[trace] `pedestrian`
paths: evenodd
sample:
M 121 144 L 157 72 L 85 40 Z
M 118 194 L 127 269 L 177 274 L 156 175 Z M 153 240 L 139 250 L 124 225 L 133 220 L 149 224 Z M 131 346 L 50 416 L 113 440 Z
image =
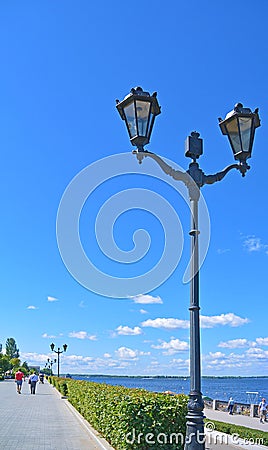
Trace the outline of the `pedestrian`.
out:
M 233 415 L 231 414 L 233 414 L 234 402 L 233 398 L 231 396 L 228 403 L 228 408 L 229 414 Z
M 263 423 L 266 421 L 266 416 L 268 408 L 268 404 L 266 402 L 265 398 L 262 398 L 262 400 L 259 404 L 258 413 L 260 418 L 260 422 Z
M 18 394 L 21 394 L 21 391 L 23 379 L 25 375 L 24 374 L 19 368 L 18 370 L 15 374 L 15 380 Z
M 41 373 L 39 375 L 39 382 L 42 384 L 44 384 L 44 375 L 45 374 Z
M 38 377 L 36 373 L 34 372 L 30 375 L 28 383 L 30 384 L 30 392 L 31 394 L 35 394 L 37 381 L 38 381 Z

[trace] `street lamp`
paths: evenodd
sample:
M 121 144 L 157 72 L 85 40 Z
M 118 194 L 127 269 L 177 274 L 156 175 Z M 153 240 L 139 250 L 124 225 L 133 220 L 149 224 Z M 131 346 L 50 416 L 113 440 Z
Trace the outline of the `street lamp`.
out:
M 249 108 L 244 108 L 241 102 L 237 104 L 224 120 L 219 119 L 219 125 L 223 134 L 228 136 L 235 158 L 239 163 L 231 164 L 222 171 L 212 175 L 205 175 L 196 160 L 203 154 L 203 141 L 195 130 L 185 141 L 185 156 L 192 159 L 186 172 L 175 170 L 163 161 L 159 156 L 144 149 L 144 145 L 149 142 L 155 116 L 160 114 L 160 108 L 156 99 L 156 92 L 151 96 L 139 87 L 131 90 L 130 94 L 121 102 L 117 101 L 117 108 L 121 117 L 126 123 L 131 142 L 137 149 L 133 151 L 140 164 L 145 157 L 149 157 L 155 160 L 163 170 L 167 174 L 176 180 L 182 181 L 188 189 L 191 209 L 191 228 L 189 233 L 191 237 L 191 266 L 190 299 L 190 389 L 188 405 L 185 450 L 205 450 L 204 419 L 203 409 L 204 405 L 201 389 L 201 369 L 199 299 L 199 245 L 198 214 L 198 203 L 200 195 L 200 188 L 206 184 L 212 184 L 223 179 L 228 172 L 233 169 L 239 170 L 243 177 L 249 168 L 247 160 L 251 155 L 254 137 L 255 129 L 260 126 L 260 121 L 257 108 L 253 113 Z M 139 98 L 147 104 L 140 110 Z M 141 129 L 138 121 L 142 119 L 146 125 Z
M 50 369 L 51 373 L 52 377 L 53 375 L 53 364 L 57 362 L 56 361 L 58 360 L 54 359 L 53 360 L 49 358 L 48 357 L 47 362 L 45 366 L 46 367 L 49 369 Z
M 68 346 L 66 345 L 68 344 L 64 344 L 63 346 L 63 350 L 60 350 L 59 346 L 57 350 L 53 350 L 55 349 L 55 344 L 53 343 L 51 343 L 50 347 L 52 351 L 56 353 L 57 355 L 57 363 L 58 361 L 57 368 L 57 373 L 58 371 L 57 375 L 59 378 L 60 369 L 59 371 L 60 363 L 60 354 L 64 352 L 66 352 Z

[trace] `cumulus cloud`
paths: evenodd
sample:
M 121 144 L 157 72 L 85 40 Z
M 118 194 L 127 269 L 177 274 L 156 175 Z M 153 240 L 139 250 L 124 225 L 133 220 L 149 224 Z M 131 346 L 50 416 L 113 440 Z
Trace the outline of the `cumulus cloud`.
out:
M 254 360 L 262 360 L 266 362 L 268 362 L 268 353 L 267 349 L 266 351 L 262 349 L 258 348 L 251 348 L 246 351 L 247 358 L 248 357 L 249 357 Z
M 73 331 L 68 334 L 69 337 L 74 338 L 80 339 L 82 340 L 86 339 L 91 340 L 97 340 L 97 339 L 96 335 L 90 335 L 85 331 L 79 331 L 77 332 Z
M 203 328 L 213 328 L 216 326 L 220 325 L 225 326 L 227 325 L 233 327 L 238 327 L 243 325 L 249 323 L 249 319 L 245 318 L 242 318 L 238 316 L 233 313 L 226 313 L 228 314 L 223 314 L 215 316 L 200 316 L 200 321 L 202 329 Z
M 137 360 L 138 358 L 138 356 L 145 356 L 150 355 L 150 352 L 145 352 L 137 350 L 135 350 L 125 347 L 121 347 L 116 350 L 115 352 L 116 356 L 120 359 L 127 360 Z
M 58 301 L 58 299 L 52 296 L 48 296 L 47 299 L 48 302 L 54 302 Z
M 130 298 L 135 302 L 133 303 L 142 304 L 162 304 L 163 302 L 161 298 L 159 296 L 155 297 L 152 296 L 147 294 L 140 294 L 138 295 Z
M 137 359 L 138 353 L 138 351 L 137 350 L 133 350 L 129 348 L 125 347 L 121 347 L 115 352 L 118 357 L 122 359 Z
M 40 354 L 33 352 L 21 352 L 20 357 L 21 360 L 26 360 L 29 365 L 33 365 L 40 364 L 47 362 L 48 355 L 46 354 Z
M 119 325 L 116 330 L 119 336 L 120 335 L 138 335 L 142 334 L 142 332 L 141 328 L 137 326 L 133 328 L 127 327 L 129 326 L 125 326 Z
M 241 338 L 239 339 L 230 340 L 223 342 L 225 341 L 220 342 L 218 345 L 218 347 L 224 348 L 228 348 L 232 349 L 239 348 L 251 347 L 257 344 L 253 342 L 243 338 Z
M 166 355 L 172 355 L 179 352 L 184 351 L 188 351 L 189 349 L 189 345 L 188 343 L 184 341 L 180 341 L 179 339 L 172 339 L 168 342 L 164 341 L 160 341 L 160 345 L 152 345 L 152 348 L 159 349 L 163 350 L 163 354 Z
M 58 336 L 54 335 L 50 335 L 46 333 L 44 333 L 42 334 L 42 338 L 44 338 L 54 339 Z
M 138 311 L 142 314 L 148 314 L 148 311 L 144 310 L 145 309 L 141 309 Z
M 34 310 L 39 309 L 37 307 L 33 305 L 30 305 L 26 308 L 29 310 Z
M 247 251 L 251 252 L 255 252 L 264 251 L 267 253 L 268 253 L 268 245 L 262 243 L 260 238 L 253 236 L 249 236 L 244 240 L 243 245 Z
M 267 346 L 268 346 L 268 337 L 264 338 L 256 338 L 256 342 L 258 345 Z
M 189 321 L 187 320 L 181 320 L 173 318 L 158 318 L 154 319 L 149 319 L 141 323 L 142 327 L 151 327 L 155 328 L 172 329 L 182 328 L 184 329 L 189 328 Z

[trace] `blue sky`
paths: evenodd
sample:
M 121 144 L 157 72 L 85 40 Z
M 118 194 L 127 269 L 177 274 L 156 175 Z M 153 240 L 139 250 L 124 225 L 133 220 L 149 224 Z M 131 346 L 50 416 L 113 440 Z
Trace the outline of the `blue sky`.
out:
M 123 99 L 133 86 L 141 86 L 150 92 L 157 91 L 162 113 L 156 119 L 149 149 L 186 170 L 190 161 L 184 155 L 184 140 L 193 129 L 199 131 L 204 141 L 204 153 L 199 163 L 206 174 L 215 173 L 234 161 L 226 136 L 221 135 L 217 118 L 225 116 L 238 101 L 253 109 L 259 106 L 262 126 L 257 130 L 249 172 L 244 179 L 237 171 L 230 172 L 222 182 L 202 189 L 210 223 L 201 236 L 209 245 L 200 273 L 200 288 L 202 347 L 202 371 L 204 375 L 267 375 L 268 349 L 267 312 L 267 268 L 268 256 L 266 180 L 268 118 L 267 85 L 268 61 L 267 2 L 233 1 L 220 2 L 190 0 L 186 2 L 149 0 L 132 3 L 120 1 L 37 2 L 14 2 L 0 5 L 1 72 L 0 131 L 1 165 L 1 259 L 2 263 L 0 340 L 4 345 L 8 336 L 16 339 L 22 358 L 33 364 L 43 364 L 52 355 L 49 346 L 52 341 L 58 346 L 68 343 L 67 353 L 62 356 L 62 371 L 73 373 L 188 375 L 189 353 L 189 284 L 182 282 L 189 258 L 189 208 L 182 195 L 182 187 L 173 187 L 152 161 L 146 159 L 140 167 L 134 157 L 124 124 L 115 108 L 115 98 Z M 147 288 L 140 281 L 130 284 L 125 297 L 118 295 L 119 284 L 111 286 L 110 297 L 91 290 L 94 277 L 88 276 L 87 287 L 82 286 L 63 264 L 58 246 L 56 232 L 57 211 L 66 188 L 85 174 L 85 201 L 79 219 L 79 237 L 87 257 L 97 268 L 119 282 L 117 278 L 136 278 L 155 267 L 165 249 L 165 229 L 170 230 L 167 264 L 176 257 L 179 264 L 161 285 L 158 279 Z M 147 238 L 140 234 L 145 255 L 136 262 L 119 263 L 103 254 L 96 239 L 95 220 L 106 201 L 108 206 L 98 221 L 98 239 L 106 241 L 112 232 L 117 247 L 125 252 L 133 250 L 133 232 L 142 228 L 147 230 Z M 64 230 L 71 262 L 77 267 L 68 228 L 74 217 L 76 204 L 70 207 Z M 163 204 L 153 195 L 147 199 L 157 209 L 157 218 L 142 205 L 149 191 L 164 198 Z M 173 211 L 180 220 L 176 229 L 170 221 Z M 132 210 L 122 192 L 136 203 Z M 113 216 L 121 203 L 122 215 Z M 166 202 L 172 206 L 172 212 L 166 212 Z M 118 194 L 117 204 L 108 203 Z M 101 289 L 111 285 L 101 282 Z M 98 186 L 90 192 L 89 187 Z

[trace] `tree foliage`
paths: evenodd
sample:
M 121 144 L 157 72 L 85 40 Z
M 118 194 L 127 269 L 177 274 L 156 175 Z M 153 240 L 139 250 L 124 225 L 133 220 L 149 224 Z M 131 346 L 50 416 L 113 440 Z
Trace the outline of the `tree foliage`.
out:
M 14 338 L 8 338 L 6 342 L 6 355 L 10 358 L 19 358 L 19 350 L 17 347 L 17 346 L 16 342 Z

